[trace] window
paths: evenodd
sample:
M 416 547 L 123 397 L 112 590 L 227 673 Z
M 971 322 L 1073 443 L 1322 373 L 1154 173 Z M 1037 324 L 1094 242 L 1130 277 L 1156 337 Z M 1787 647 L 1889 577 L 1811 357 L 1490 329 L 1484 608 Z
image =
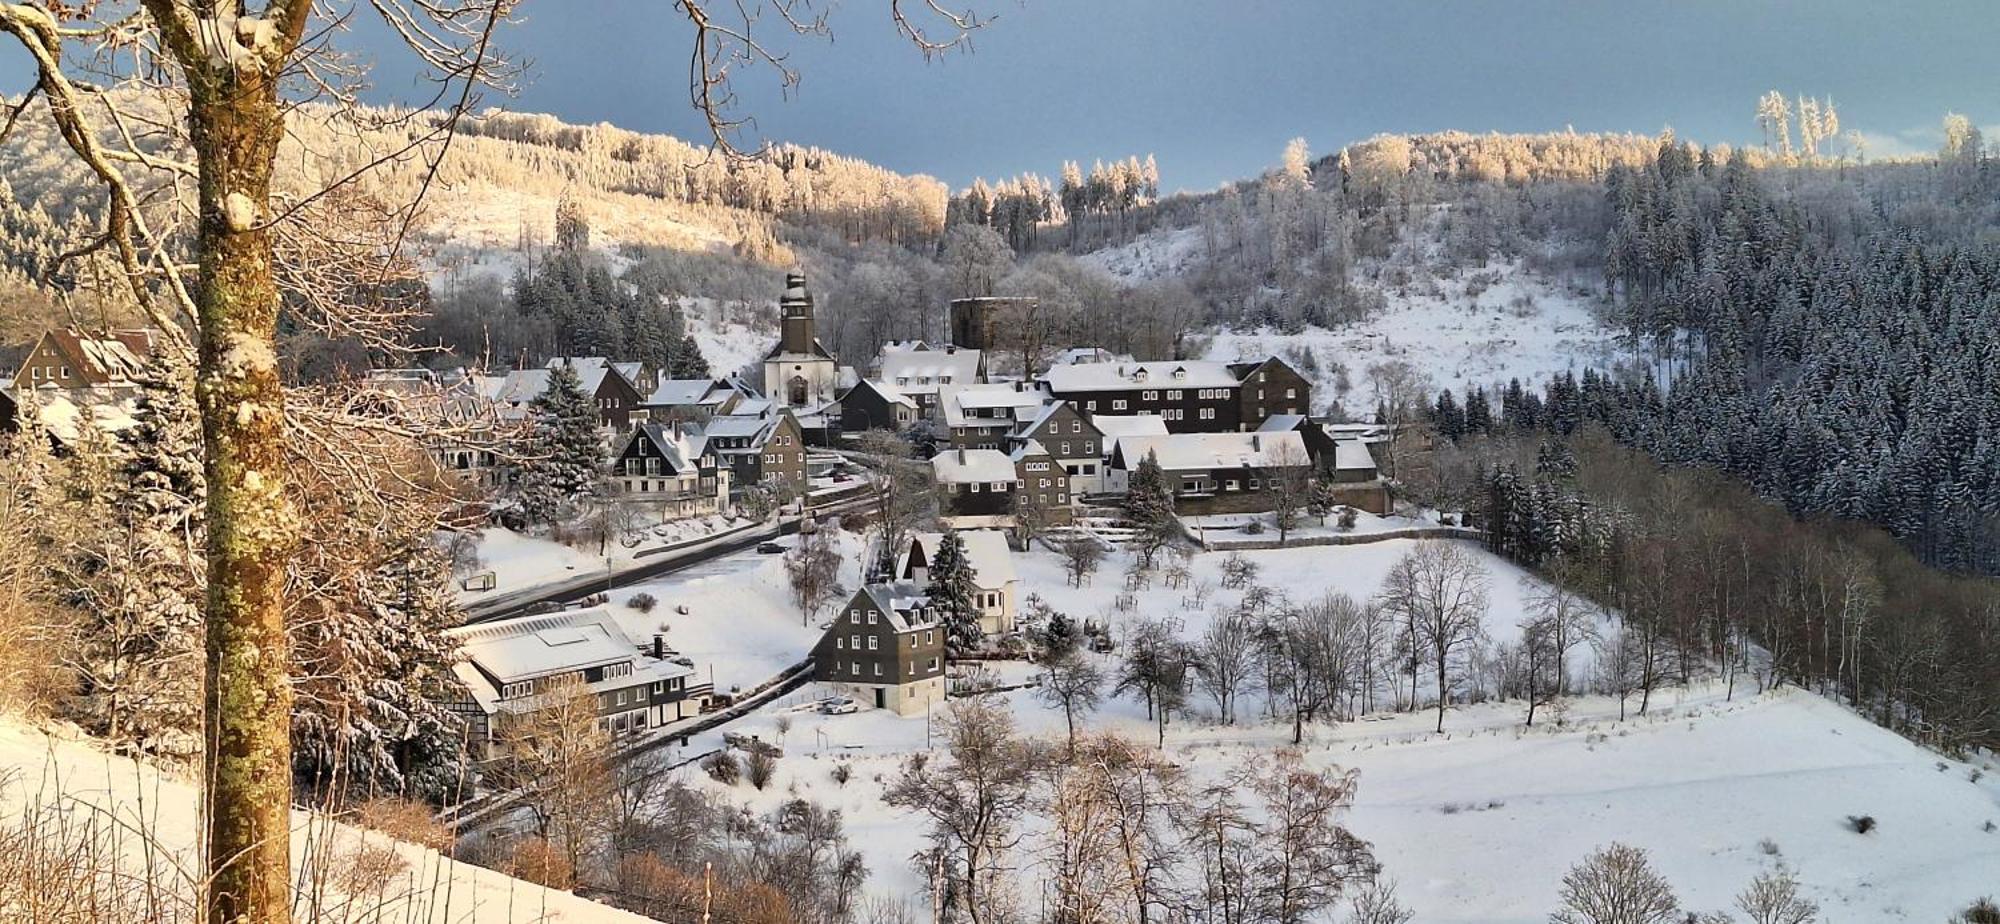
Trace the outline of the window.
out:
M 1050 479 L 1046 478 L 1040 478 L 1038 487 L 1045 489 L 1050 486 Z
M 1112 402 L 1112 407 L 1114 411 L 1123 410 L 1127 409 L 1127 401 L 1124 399 L 1114 399 Z
M 873 664 L 873 675 L 876 677 L 882 677 L 881 663 L 877 662 Z
M 1296 388 L 1286 388 L 1286 399 L 1296 399 Z
M 1003 493 L 1006 489 L 1006 484 L 1004 483 L 997 482 L 990 485 L 990 490 L 995 493 Z
M 867 612 L 867 624 L 872 626 L 877 624 L 877 620 L 879 614 L 872 610 Z
M 1097 403 L 1094 399 L 1090 401 L 1085 402 L 1085 409 L 1089 412 L 1095 412 L 1097 409 Z
M 1215 408 L 1200 408 L 1199 418 L 1205 420 L 1211 420 L 1215 419 Z
M 929 662 L 928 671 L 935 672 L 939 669 L 939 661 L 937 657 L 932 657 Z
M 869 636 L 867 639 L 867 649 L 872 651 L 878 649 L 878 638 L 874 636 Z
M 1081 420 L 1072 420 L 1070 424 L 1070 433 L 1081 433 Z
M 652 687 L 652 693 L 656 696 L 664 695 L 666 686 L 665 682 L 655 682 Z
M 845 639 L 836 635 L 836 650 L 845 650 Z
M 1142 393 L 1142 399 L 1148 401 L 1158 401 L 1159 391 L 1149 390 Z
M 848 614 L 851 623 L 857 625 L 861 623 L 860 611 L 856 609 L 850 609 Z M 873 615 L 871 611 L 871 616 Z
M 924 644 L 932 644 L 934 641 L 934 630 L 929 630 L 925 631 Z
M 1248 488 L 1253 491 L 1260 489 L 1260 481 L 1256 478 L 1250 478 L 1248 481 Z
M 971 493 L 980 493 L 982 487 L 982 483 L 975 482 L 970 484 L 970 488 L 969 489 Z
M 1056 500 L 1057 504 L 1067 504 L 1066 494 L 1062 493 L 1058 493 L 1056 496 Z
M 849 646 L 850 650 L 860 650 L 862 646 L 860 634 L 853 634 L 848 638 L 850 639 Z
M 1060 452 L 1064 455 L 1069 455 L 1071 452 L 1071 445 L 1069 441 L 1060 442 Z
M 618 690 L 615 696 L 615 705 L 621 707 L 627 704 L 627 691 L 623 690 Z
M 1167 393 L 1168 400 L 1173 400 L 1175 401 L 1182 400 L 1183 395 L 1181 390 L 1175 389 L 1177 390 L 1169 390 Z
M 855 676 L 861 676 L 863 672 L 862 671 L 860 662 L 850 662 L 850 673 Z

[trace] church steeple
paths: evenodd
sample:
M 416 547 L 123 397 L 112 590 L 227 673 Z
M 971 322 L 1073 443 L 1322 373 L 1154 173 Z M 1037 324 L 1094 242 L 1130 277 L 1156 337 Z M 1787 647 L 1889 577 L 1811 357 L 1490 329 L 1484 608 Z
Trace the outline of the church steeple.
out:
M 781 320 L 781 339 L 780 348 L 783 353 L 798 355 L 812 355 L 815 351 L 813 299 L 806 286 L 805 277 L 802 272 L 787 273 L 785 292 L 780 302 Z

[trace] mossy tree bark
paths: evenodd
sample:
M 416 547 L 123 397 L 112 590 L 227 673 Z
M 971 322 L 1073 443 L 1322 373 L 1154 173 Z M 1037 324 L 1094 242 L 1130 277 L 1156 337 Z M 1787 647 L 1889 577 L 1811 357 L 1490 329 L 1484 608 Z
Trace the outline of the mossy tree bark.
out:
M 145 0 L 145 6 L 188 80 L 190 137 L 198 170 L 199 222 L 196 238 L 198 349 L 197 382 L 207 477 L 207 559 L 204 792 L 207 920 L 216 924 L 280 924 L 289 920 L 291 768 L 290 751 L 291 694 L 284 610 L 286 563 L 298 530 L 284 490 L 284 398 L 273 345 L 279 305 L 270 217 L 271 177 L 286 118 L 279 99 L 281 74 L 297 48 L 310 5 L 302 0 L 272 0 L 256 18 L 240 3 L 197 4 L 179 0 Z

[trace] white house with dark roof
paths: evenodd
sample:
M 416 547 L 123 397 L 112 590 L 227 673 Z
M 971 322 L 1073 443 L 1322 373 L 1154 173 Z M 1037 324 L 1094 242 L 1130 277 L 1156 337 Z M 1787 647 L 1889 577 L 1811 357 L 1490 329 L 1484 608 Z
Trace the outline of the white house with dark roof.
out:
M 965 547 L 967 560 L 973 574 L 976 603 L 980 606 L 982 630 L 993 636 L 1015 631 L 1018 617 L 1018 578 L 1005 532 L 993 529 L 956 530 Z M 920 532 L 912 535 L 897 557 L 894 574 L 897 579 L 922 587 L 928 586 L 931 564 L 947 532 Z
M 550 696 L 573 681 L 581 685 L 581 694 L 593 697 L 596 724 L 611 735 L 636 734 L 702 713 L 712 688 L 695 682 L 695 670 L 666 651 L 663 637 L 656 636 L 649 650 L 637 646 L 604 609 L 586 609 L 480 623 L 448 629 L 445 634 L 458 648 L 452 671 L 462 690 L 445 705 L 466 718 L 475 755 L 493 757 L 504 723 L 550 706 Z

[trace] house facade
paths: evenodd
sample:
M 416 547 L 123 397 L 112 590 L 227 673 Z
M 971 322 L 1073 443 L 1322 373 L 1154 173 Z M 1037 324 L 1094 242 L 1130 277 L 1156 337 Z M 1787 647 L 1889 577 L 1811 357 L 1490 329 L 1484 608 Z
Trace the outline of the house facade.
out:
M 862 380 L 840 397 L 840 428 L 843 433 L 855 434 L 875 429 L 881 429 L 900 432 L 919 419 L 920 411 L 917 402 L 893 386 L 880 381 Z
M 1074 494 L 1071 488 L 1071 480 L 1061 463 L 1036 440 L 1019 441 L 1009 455 L 1014 464 L 1019 484 L 1017 495 L 1017 524 L 1031 515 L 1044 527 L 1069 525 L 1074 519 Z
M 678 423 L 639 423 L 621 445 L 613 461 L 613 476 L 622 495 L 658 511 L 662 520 L 722 513 L 728 497 L 732 471 L 714 454 L 706 451 L 706 440 L 696 428 Z
M 936 418 L 948 432 L 950 448 L 979 449 L 1008 449 L 1011 438 L 1024 420 L 1033 418 L 1040 410 L 1046 399 L 1038 387 L 1022 382 L 946 386 L 939 394 Z
M 637 363 L 615 363 L 603 357 L 565 357 L 550 360 L 543 368 L 513 371 L 501 376 L 483 377 L 479 386 L 482 394 L 494 403 L 495 411 L 502 420 L 526 420 L 532 413 L 531 403 L 548 389 L 550 373 L 560 366 L 568 366 L 576 373 L 585 394 L 591 397 L 598 411 L 601 425 L 615 433 L 622 433 L 629 428 L 636 415 L 642 414 L 640 393 L 632 378 L 638 371 Z
M 1018 579 L 1005 533 L 999 530 L 979 529 L 955 531 L 964 544 L 967 561 L 971 569 L 982 630 L 990 635 L 1002 635 L 1014 632 L 1018 622 Z M 912 535 L 898 556 L 894 572 L 897 580 L 909 582 L 918 587 L 927 587 L 930 579 L 930 564 L 934 559 L 946 533 L 922 532 Z
M 876 378 L 915 400 L 924 416 L 934 415 L 938 406 L 940 392 L 949 386 L 976 384 L 984 381 L 985 367 L 982 351 L 949 345 L 935 348 L 921 341 L 885 344 L 878 359 L 879 372 Z
M 806 487 L 806 443 L 803 430 L 789 409 L 781 408 L 754 415 L 729 415 L 713 418 L 699 428 L 704 450 L 730 471 L 733 488 L 740 491 L 762 484 L 782 484 L 801 491 Z
M 1109 449 L 1104 445 L 1104 434 L 1097 425 L 1067 402 L 1051 400 L 1044 403 L 1033 416 L 1023 421 L 1011 436 L 1016 443 L 1031 440 L 1039 443 L 1055 460 L 1067 476 L 1071 495 L 1092 494 L 1104 491 L 1103 465 Z
M 1272 433 L 1175 434 L 1163 436 L 1121 438 L 1111 463 L 1125 481 L 1150 453 L 1158 462 L 1174 494 L 1178 513 L 1199 515 L 1226 513 L 1268 512 L 1274 508 L 1270 483 L 1274 477 L 1311 474 L 1313 464 L 1299 435 L 1294 432 Z
M 137 376 L 152 352 L 156 335 L 150 330 L 87 332 L 72 329 L 46 330 L 23 360 L 12 382 L 14 389 L 35 388 L 80 389 L 128 384 Z
M 942 494 L 940 520 L 953 529 L 1011 527 L 1017 525 L 1016 506 L 1020 482 L 1014 459 L 999 450 L 955 449 L 941 452 L 931 459 L 934 479 Z
M 945 633 L 918 584 L 910 582 L 885 582 L 864 585 L 837 615 L 812 651 L 817 680 L 855 697 L 859 701 L 906 716 L 920 715 L 946 701 L 945 658 Z
M 1273 357 L 1254 363 L 1227 363 L 1189 360 L 1128 363 L 1078 363 L 1053 365 L 1042 377 L 1051 396 L 1070 402 L 1085 414 L 1159 416 L 1171 433 L 1245 432 L 1257 429 L 1272 414 L 1287 413 L 1306 414 L 1310 407 L 1310 385 L 1280 359 Z
M 607 610 L 589 609 L 495 621 L 451 628 L 444 634 L 457 645 L 458 657 L 452 668 L 459 687 L 443 704 L 466 720 L 473 753 L 481 759 L 503 756 L 506 725 L 553 706 L 552 697 L 564 689 L 589 698 L 588 709 L 599 729 L 617 736 L 636 735 L 703 712 L 713 689 L 707 683 L 696 683 L 694 668 L 671 657 L 657 635 L 649 653 L 635 646 Z

